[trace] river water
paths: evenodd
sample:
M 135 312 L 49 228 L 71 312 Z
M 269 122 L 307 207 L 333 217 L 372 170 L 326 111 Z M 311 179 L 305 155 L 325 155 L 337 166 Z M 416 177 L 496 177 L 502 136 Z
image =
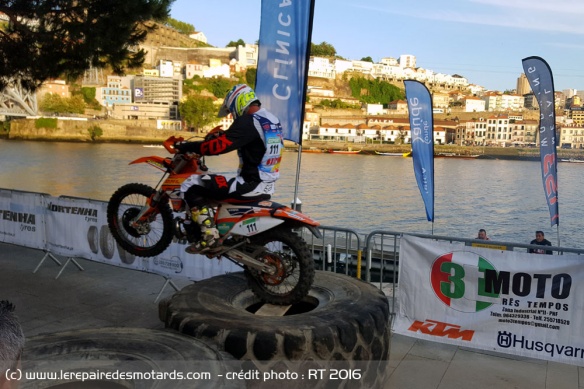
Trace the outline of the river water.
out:
M 550 227 L 549 213 L 544 195 L 539 162 L 496 160 L 475 160 L 440 158 L 435 159 L 435 223 L 427 222 L 423 202 L 415 180 L 411 158 L 370 155 L 350 155 L 302 153 L 298 194 L 304 212 L 325 225 L 351 229 L 363 234 L 376 230 L 407 232 L 474 238 L 479 228 L 485 228 L 491 239 L 527 243 L 535 238 L 535 230 L 542 229 L 553 244 L 557 246 L 559 234 L 561 247 L 584 248 L 584 237 L 582 233 L 584 202 L 584 164 L 572 163 L 560 163 L 558 169 L 558 184 L 560 219 L 560 227 Z M 161 172 L 147 165 L 127 165 L 132 159 L 148 155 L 167 155 L 164 149 L 125 144 L 97 144 L 0 140 L 0 188 L 46 193 L 55 196 L 63 195 L 105 200 L 121 185 L 131 182 L 140 182 L 155 186 L 161 176 Z M 281 174 L 274 200 L 289 205 L 293 199 L 298 153 L 286 152 L 282 163 Z M 207 158 L 207 164 L 212 172 L 232 172 L 237 167 L 237 156 L 233 154 Z

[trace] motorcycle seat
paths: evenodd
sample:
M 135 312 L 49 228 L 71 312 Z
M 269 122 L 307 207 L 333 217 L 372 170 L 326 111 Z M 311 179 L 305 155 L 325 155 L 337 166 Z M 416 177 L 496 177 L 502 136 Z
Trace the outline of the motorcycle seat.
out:
M 271 199 L 271 195 L 262 193 L 254 196 L 247 196 L 237 195 L 224 200 L 226 202 L 234 204 L 250 203 L 252 202 L 263 201 Z

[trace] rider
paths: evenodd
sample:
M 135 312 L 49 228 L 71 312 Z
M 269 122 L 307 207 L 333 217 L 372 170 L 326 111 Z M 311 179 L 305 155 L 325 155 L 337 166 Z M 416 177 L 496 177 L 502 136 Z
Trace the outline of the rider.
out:
M 228 199 L 251 200 L 261 195 L 273 195 L 275 188 L 275 182 L 279 177 L 279 168 L 284 147 L 282 129 L 278 118 L 262 107 L 252 88 L 242 83 L 235 86 L 228 92 L 217 116 L 224 117 L 231 113 L 234 120 L 232 124 L 226 131 L 221 131 L 218 126 L 208 134 L 204 141 L 182 142 L 175 145 L 179 152 L 192 152 L 202 155 L 218 155 L 237 150 L 240 162 L 237 175 L 225 175 L 211 174 L 190 176 L 181 186 L 181 191 L 191 210 L 191 220 L 198 223 L 201 229 L 201 240 L 188 246 L 186 251 L 190 253 L 202 253 L 214 247 L 219 237 L 218 231 L 215 224 L 213 212 L 207 205 L 206 199 L 224 200 Z

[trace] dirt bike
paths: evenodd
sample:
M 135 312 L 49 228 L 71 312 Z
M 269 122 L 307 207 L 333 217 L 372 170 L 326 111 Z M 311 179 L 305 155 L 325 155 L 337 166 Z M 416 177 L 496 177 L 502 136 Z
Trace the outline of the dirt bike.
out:
M 317 222 L 305 215 L 284 205 L 271 201 L 269 195 L 263 195 L 248 199 L 229 199 L 221 201 L 208 200 L 214 209 L 214 217 L 220 236 L 217 247 L 203 254 L 210 258 L 227 258 L 243 268 L 251 289 L 260 300 L 272 304 L 287 305 L 296 303 L 306 297 L 314 278 L 314 263 L 306 242 L 293 230 L 305 227 L 317 237 L 321 237 Z M 112 235 L 122 248 L 133 255 L 144 257 L 156 256 L 166 250 L 173 240 L 192 243 L 200 239 L 200 227 L 190 220 L 191 211 L 179 192 L 181 183 L 193 174 L 206 174 L 207 168 L 202 157 L 193 153 L 180 153 L 173 145 L 185 139 L 172 136 L 162 143 L 172 157 L 150 156 L 133 160 L 130 164 L 146 163 L 165 173 L 155 188 L 144 184 L 132 183 L 122 186 L 111 196 L 107 208 L 107 222 Z

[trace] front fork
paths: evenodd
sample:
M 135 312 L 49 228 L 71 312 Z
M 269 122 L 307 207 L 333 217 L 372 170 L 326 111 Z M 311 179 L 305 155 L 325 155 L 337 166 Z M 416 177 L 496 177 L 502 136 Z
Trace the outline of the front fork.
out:
M 132 221 L 130 224 L 132 227 L 137 228 L 142 224 L 149 221 L 152 217 L 158 213 L 158 205 L 163 198 L 163 194 L 159 191 L 157 191 L 147 200 L 147 204 L 144 206 L 142 208 L 138 214 Z

